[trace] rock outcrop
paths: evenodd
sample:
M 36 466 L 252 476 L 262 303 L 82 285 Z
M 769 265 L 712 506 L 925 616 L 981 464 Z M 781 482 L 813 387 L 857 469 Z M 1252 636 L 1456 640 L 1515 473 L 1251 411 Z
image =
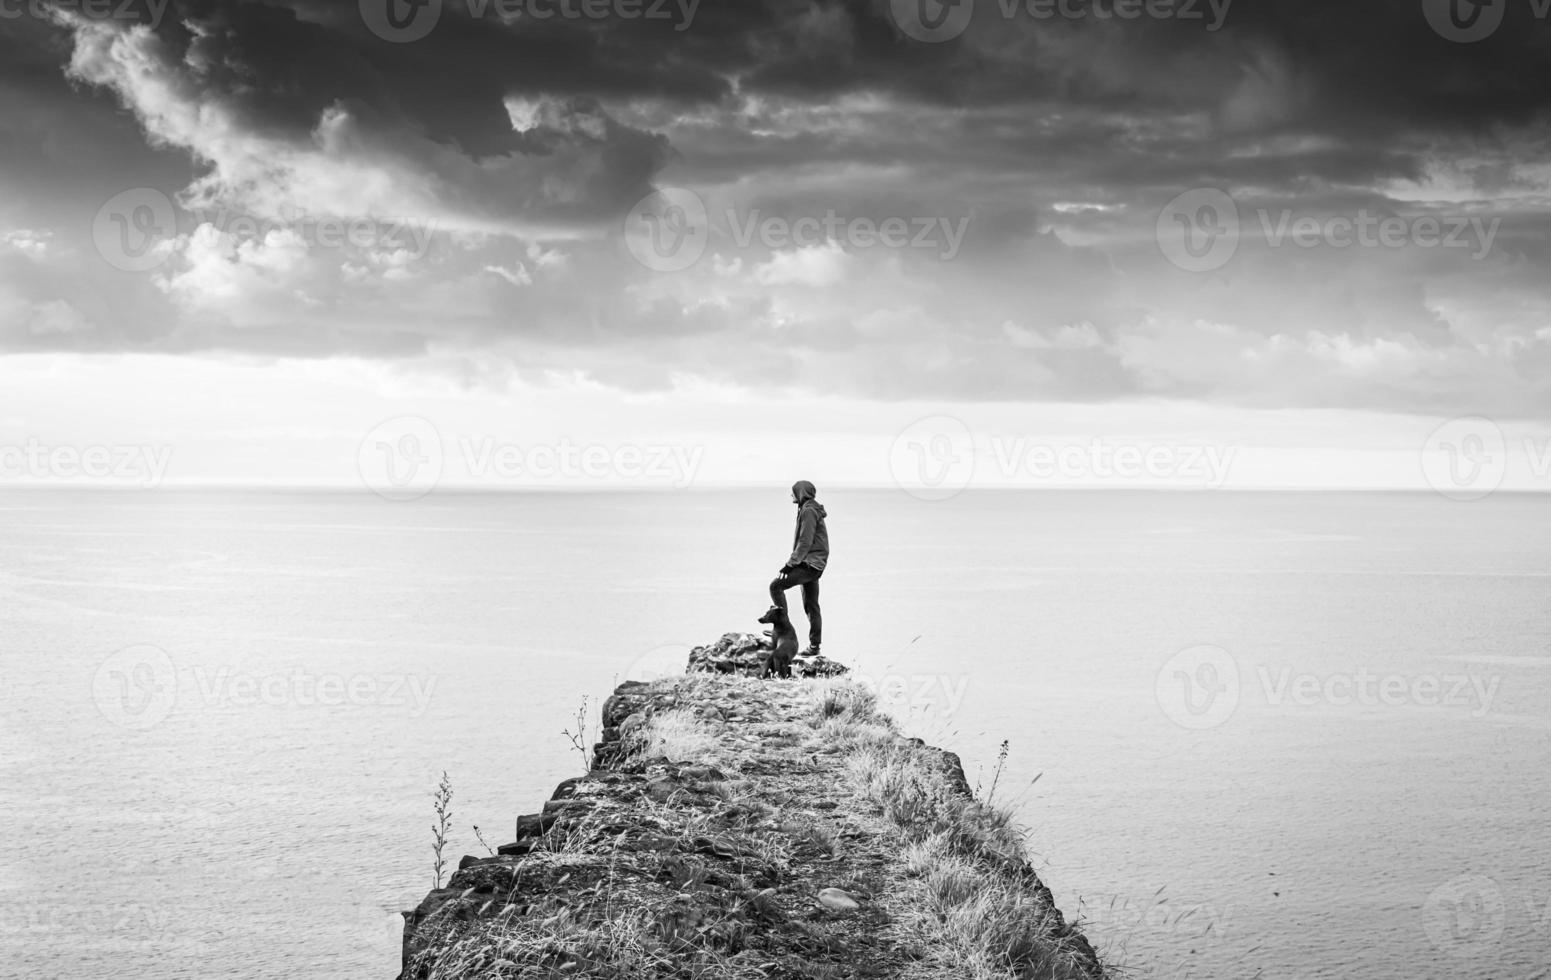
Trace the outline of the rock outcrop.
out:
M 757 634 L 729 632 L 712 644 L 694 647 L 690 652 L 687 671 L 757 676 L 772 648 L 769 637 Z M 792 661 L 793 675 L 799 677 L 834 677 L 848 673 L 848 668 L 821 655 L 807 657 L 800 654 Z
M 664 977 L 799 980 L 880 977 L 990 977 L 1102 980 L 1104 971 L 1088 942 L 1064 918 L 1024 855 L 1021 836 L 1006 813 L 973 798 L 957 756 L 901 736 L 863 688 L 847 681 L 756 680 L 712 668 L 650 683 L 626 682 L 606 701 L 591 771 L 560 784 L 540 812 L 518 818 L 514 840 L 489 857 L 464 857 L 447 887 L 432 892 L 406 917 L 401 980 Z M 699 658 L 704 663 L 744 662 L 752 648 L 730 633 Z

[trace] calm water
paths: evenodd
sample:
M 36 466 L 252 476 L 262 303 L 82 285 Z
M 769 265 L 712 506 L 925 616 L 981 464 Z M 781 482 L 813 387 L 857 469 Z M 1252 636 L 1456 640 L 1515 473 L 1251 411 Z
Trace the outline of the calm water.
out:
M 972 781 L 990 782 L 999 743 L 1011 741 L 996 797 L 1016 802 L 1059 904 L 1085 917 L 1100 948 L 1141 976 L 1382 980 L 1545 977 L 1551 969 L 1551 612 L 1551 499 L 1507 495 L 1468 505 L 1420 495 L 970 493 L 945 503 L 860 491 L 825 494 L 836 555 L 824 584 L 828 653 L 861 668 L 917 734 L 962 752 Z M 0 492 L 0 817 L 0 976 L 391 978 L 398 964 L 399 917 L 431 885 L 431 791 L 444 768 L 455 785 L 453 859 L 508 840 L 511 823 L 581 765 L 563 734 L 586 695 L 603 696 L 614 683 L 730 629 L 751 629 L 789 540 L 791 509 L 782 490 L 679 494 L 438 496 L 407 504 L 348 494 Z

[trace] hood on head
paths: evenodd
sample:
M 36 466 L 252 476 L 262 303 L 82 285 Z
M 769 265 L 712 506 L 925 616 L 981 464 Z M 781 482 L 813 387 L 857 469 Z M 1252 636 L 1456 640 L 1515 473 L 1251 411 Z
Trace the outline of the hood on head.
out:
M 827 512 L 823 505 L 818 503 L 815 498 L 816 494 L 816 489 L 810 481 L 799 481 L 793 485 L 792 490 L 799 507 L 810 506 L 816 510 L 820 517 L 827 517 Z

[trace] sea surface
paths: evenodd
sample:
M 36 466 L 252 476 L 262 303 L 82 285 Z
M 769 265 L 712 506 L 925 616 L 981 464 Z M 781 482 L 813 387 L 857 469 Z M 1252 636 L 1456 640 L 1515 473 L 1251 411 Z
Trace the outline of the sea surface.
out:
M 1467 504 L 1428 495 L 982 491 L 934 502 L 882 490 L 825 493 L 834 555 L 823 585 L 827 654 L 856 667 L 911 732 L 962 754 L 971 783 L 1016 808 L 1043 876 L 1068 915 L 1080 916 L 1102 953 L 1137 977 L 1329 980 L 1531 980 L 1551 973 L 1551 497 L 1502 495 Z M 619 679 L 655 672 L 727 630 L 753 630 L 790 543 L 792 509 L 784 489 L 670 493 L 442 494 L 404 503 L 353 493 L 3 491 L 0 502 L 0 976 L 97 978 L 391 978 L 398 969 L 400 916 L 433 885 L 432 791 L 445 770 L 454 791 L 449 863 L 509 840 L 513 822 L 583 764 L 569 738 Z

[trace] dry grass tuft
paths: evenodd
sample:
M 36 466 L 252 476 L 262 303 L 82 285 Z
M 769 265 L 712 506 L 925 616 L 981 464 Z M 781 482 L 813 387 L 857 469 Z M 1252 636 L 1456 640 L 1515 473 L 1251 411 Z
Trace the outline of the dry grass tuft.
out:
M 878 713 L 876 696 L 874 692 L 854 682 L 842 680 L 821 680 L 812 685 L 816 703 L 813 723 L 816 727 L 833 720 L 871 725 L 884 725 L 892 729 L 892 721 Z
M 641 744 L 641 758 L 646 759 L 663 759 L 677 762 L 712 763 L 718 758 L 722 743 L 708 725 L 688 710 L 671 710 L 653 714 L 635 734 Z
M 907 742 L 874 740 L 847 759 L 848 776 L 863 794 L 877 802 L 907 843 L 903 851 L 904 865 L 913 878 L 905 904 L 917 910 L 906 919 L 908 928 L 945 974 L 981 980 L 1082 980 L 1089 975 L 1083 944 L 1075 932 L 1060 925 L 1045 897 L 1031 884 L 1023 838 L 1008 809 L 985 804 L 954 790 L 935 756 Z

